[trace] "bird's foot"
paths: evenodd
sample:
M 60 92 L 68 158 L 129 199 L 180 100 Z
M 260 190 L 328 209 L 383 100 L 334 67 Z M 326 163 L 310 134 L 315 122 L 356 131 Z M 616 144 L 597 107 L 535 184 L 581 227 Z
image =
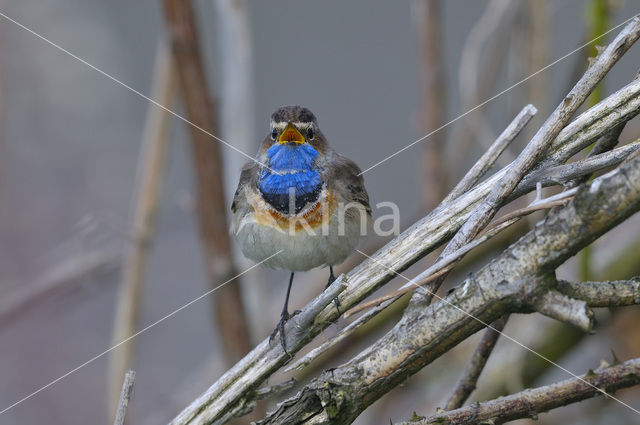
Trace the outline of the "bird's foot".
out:
M 334 275 L 332 269 L 327 283 L 325 287 L 325 291 L 336 279 Z M 339 315 L 341 314 L 340 307 L 340 303 L 338 297 L 336 296 L 333 300 L 334 304 Z
M 326 290 L 336 279 L 336 278 L 332 273 L 329 277 L 328 281 L 325 287 Z
M 280 334 L 280 342 L 282 347 L 285 352 L 287 352 L 286 345 L 284 329 L 285 323 L 289 320 L 290 316 L 287 311 L 283 311 L 280 318 L 279 322 L 271 334 L 269 338 L 270 344 L 278 333 Z
M 279 332 L 281 346 L 285 352 L 285 353 L 289 354 L 286 347 L 286 341 L 285 336 L 284 327 L 287 321 L 293 317 L 301 312 L 300 310 L 296 310 L 290 315 L 287 311 L 283 311 L 280 318 L 280 321 L 271 334 L 269 338 L 269 342 L 270 344 Z
M 333 300 L 334 304 L 339 315 L 341 315 L 342 314 L 340 308 L 340 302 L 338 296 L 336 296 Z

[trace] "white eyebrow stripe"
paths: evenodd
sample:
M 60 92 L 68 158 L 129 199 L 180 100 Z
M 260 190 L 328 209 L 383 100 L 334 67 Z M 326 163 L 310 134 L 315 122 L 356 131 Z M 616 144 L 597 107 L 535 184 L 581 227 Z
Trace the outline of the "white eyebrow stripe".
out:
M 312 122 L 293 122 L 293 124 L 296 128 L 301 129 L 307 130 L 314 125 L 313 124 Z
M 279 131 L 280 131 L 284 130 L 287 124 L 286 122 L 277 122 L 271 121 L 270 123 L 270 127 Z
M 302 122 L 297 121 L 292 123 L 297 129 L 302 130 L 307 130 L 312 127 L 313 127 L 314 123 L 312 122 Z M 270 123 L 270 127 L 279 131 L 281 131 L 285 129 L 288 123 L 284 121 L 278 122 L 276 122 L 272 120 Z

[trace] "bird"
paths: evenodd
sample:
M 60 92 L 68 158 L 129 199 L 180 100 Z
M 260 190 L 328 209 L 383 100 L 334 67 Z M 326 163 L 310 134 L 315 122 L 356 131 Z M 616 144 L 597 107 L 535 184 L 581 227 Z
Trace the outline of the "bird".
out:
M 279 332 L 281 348 L 287 353 L 284 325 L 289 319 L 288 303 L 295 273 L 321 267 L 329 267 L 329 278 L 325 289 L 336 279 L 332 267 L 343 262 L 354 250 L 371 223 L 371 209 L 361 170 L 354 162 L 332 149 L 318 126 L 316 116 L 306 107 L 293 105 L 280 107 L 271 116 L 269 132 L 261 143 L 254 159 L 243 166 L 231 207 L 232 213 L 231 232 L 245 257 L 271 268 L 290 271 L 286 294 L 279 322 L 270 337 L 270 343 Z

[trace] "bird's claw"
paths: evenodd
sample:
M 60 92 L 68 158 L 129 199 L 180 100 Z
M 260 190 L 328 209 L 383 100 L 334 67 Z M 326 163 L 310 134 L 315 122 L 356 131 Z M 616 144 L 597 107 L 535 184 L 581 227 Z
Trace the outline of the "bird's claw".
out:
M 325 290 L 337 279 L 333 273 L 333 269 L 331 267 L 330 271 L 330 275 L 327 283 L 325 287 Z M 333 300 L 334 304 L 339 315 L 341 314 L 340 308 L 340 303 L 338 297 L 336 296 Z
M 340 302 L 338 296 L 336 296 L 333 300 L 335 306 L 338 313 L 338 315 L 340 315 L 342 314 L 340 308 Z
M 270 344 L 279 332 L 280 338 L 280 342 L 282 347 L 284 351 L 288 354 L 286 346 L 284 327 L 287 321 L 292 317 L 287 311 L 283 311 L 280 318 L 279 322 L 271 334 L 269 338 L 269 342 Z M 292 314 L 295 315 L 301 311 L 297 310 Z

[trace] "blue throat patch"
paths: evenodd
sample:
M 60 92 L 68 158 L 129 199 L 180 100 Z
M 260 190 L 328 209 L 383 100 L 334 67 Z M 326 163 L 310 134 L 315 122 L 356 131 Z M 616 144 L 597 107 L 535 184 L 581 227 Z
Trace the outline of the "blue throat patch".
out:
M 319 153 L 309 144 L 295 145 L 276 143 L 266 151 L 269 166 L 275 173 L 268 170 L 264 170 L 258 182 L 258 187 L 264 199 L 277 210 L 284 213 L 289 213 L 289 188 L 295 188 L 295 213 L 300 212 L 308 202 L 314 202 L 318 197 L 322 188 L 322 184 L 319 173 L 313 164 Z

